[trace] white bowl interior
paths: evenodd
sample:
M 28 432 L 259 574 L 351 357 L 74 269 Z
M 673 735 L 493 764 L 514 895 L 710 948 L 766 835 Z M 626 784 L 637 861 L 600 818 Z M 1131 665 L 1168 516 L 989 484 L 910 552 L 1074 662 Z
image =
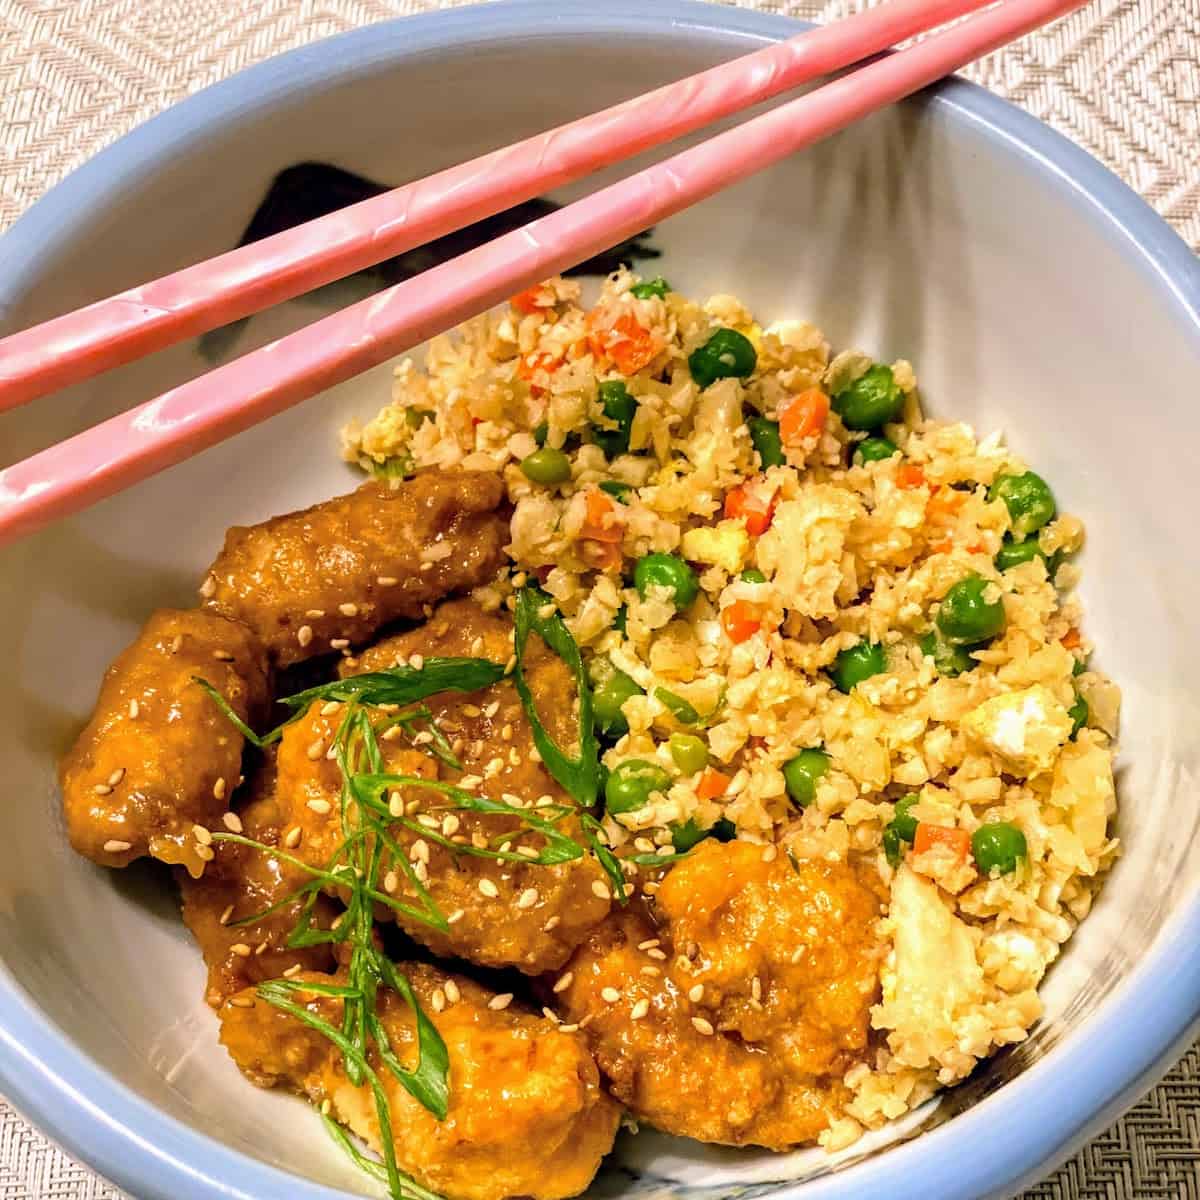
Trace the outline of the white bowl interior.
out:
M 1192 396 L 1200 355 L 1161 285 L 1121 239 L 1082 215 L 1069 181 L 1031 171 L 1018 150 L 942 103 L 919 101 L 879 117 L 676 218 L 655 232 L 662 272 L 683 292 L 735 292 L 765 318 L 810 317 L 838 344 L 914 361 L 932 411 L 969 420 L 982 432 L 1001 427 L 1089 528 L 1084 594 L 1099 663 L 1125 687 L 1120 832 L 1127 850 L 1104 896 L 1044 988 L 1049 1012 L 1029 1058 L 1052 1048 L 1120 987 L 1197 884 L 1196 701 L 1200 656 L 1191 605 L 1199 583 L 1191 544 L 1197 489 Z M 9 664 L 0 710 L 7 817 L 0 951 L 4 966 L 85 1053 L 171 1115 L 260 1158 L 319 1181 L 364 1189 L 300 1104 L 250 1089 L 217 1046 L 215 1020 L 202 1001 L 202 967 L 163 875 L 152 868 L 106 873 L 73 856 L 62 833 L 53 764 L 89 711 L 103 669 L 156 605 L 187 603 L 227 524 L 257 520 L 354 486 L 336 453 L 336 431 L 348 417 L 369 415 L 389 394 L 384 366 L 0 556 L 0 657 Z M 325 160 L 395 184 L 704 66 L 752 45 L 715 32 L 635 45 L 618 34 L 582 43 L 551 29 L 523 44 L 469 45 L 288 100 L 212 137 L 204 150 L 132 188 L 119 205 L 98 210 L 4 317 L 10 330 L 233 245 L 276 171 L 303 160 Z M 208 367 L 192 344 L 0 418 L 0 466 Z M 729 1170 L 742 1180 L 804 1176 L 813 1159 L 731 1155 L 660 1144 L 656 1172 L 679 1178 Z M 255 320 L 236 349 L 311 320 L 333 301 L 327 295 Z

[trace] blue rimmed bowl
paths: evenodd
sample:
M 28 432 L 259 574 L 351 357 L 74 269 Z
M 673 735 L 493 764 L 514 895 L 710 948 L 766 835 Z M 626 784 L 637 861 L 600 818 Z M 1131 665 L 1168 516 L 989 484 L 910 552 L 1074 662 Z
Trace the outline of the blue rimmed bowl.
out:
M 682 291 L 734 291 L 764 317 L 809 316 L 836 342 L 915 361 L 932 410 L 1004 431 L 1089 526 L 1083 593 L 1101 664 L 1125 689 L 1119 833 L 1127 848 L 1097 906 L 1045 983 L 1046 1016 L 1029 1039 L 907 1123 L 831 1162 L 812 1152 L 785 1156 L 708 1150 L 652 1135 L 623 1141 L 594 1195 L 859 1197 L 970 1200 L 1010 1195 L 1099 1129 L 1150 1084 L 1195 1033 L 1200 1004 L 1199 708 L 1196 521 L 1200 492 L 1195 384 L 1200 375 L 1200 267 L 1169 227 L 1096 162 L 1039 123 L 974 86 L 956 82 L 935 89 L 670 221 L 639 246 Z M 162 876 L 150 869 L 106 874 L 69 853 L 58 816 L 54 761 L 89 708 L 103 668 L 155 605 L 185 603 L 227 526 L 307 503 L 352 485 L 333 445 L 340 424 L 374 410 L 388 393 L 384 367 L 0 555 L 0 737 L 6 817 L 0 915 L 0 1089 L 66 1147 L 139 1197 L 157 1200 L 327 1200 L 364 1189 L 301 1103 L 249 1088 L 220 1049 L 202 995 L 202 968 Z M 315 161 L 394 185 L 797 31 L 786 19 L 690 2 L 516 0 L 375 25 L 277 58 L 192 97 L 113 145 L 51 192 L 0 240 L 0 326 L 7 332 L 237 244 L 279 172 Z M 0 417 L 0 466 L 61 438 L 378 284 L 367 277 Z M 315 176 L 299 173 L 284 200 L 303 215 Z

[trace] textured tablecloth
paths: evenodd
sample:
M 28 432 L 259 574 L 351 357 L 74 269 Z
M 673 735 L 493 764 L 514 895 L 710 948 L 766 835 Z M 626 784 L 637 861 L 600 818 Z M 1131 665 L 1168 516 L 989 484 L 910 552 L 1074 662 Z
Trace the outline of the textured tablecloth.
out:
M 0 0 L 0 230 L 49 187 L 115 137 L 188 94 L 262 58 L 352 27 L 441 5 L 420 0 Z M 1200 251 L 1200 0 L 1094 0 L 1086 9 L 967 71 L 967 75 L 1046 120 L 1117 171 Z M 1149 1097 L 1047 1181 L 1027 1192 L 1023 1200 L 1200 1200 L 1200 1044 Z M 64 1155 L 0 1101 L 0 1200 L 119 1200 L 121 1194 Z M 743 0 L 744 6 L 824 20 L 864 5 L 865 0 Z

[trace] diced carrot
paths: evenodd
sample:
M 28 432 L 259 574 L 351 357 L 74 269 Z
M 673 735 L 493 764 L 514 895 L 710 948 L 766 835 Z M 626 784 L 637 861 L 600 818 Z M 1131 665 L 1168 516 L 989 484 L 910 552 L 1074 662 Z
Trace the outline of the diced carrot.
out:
M 982 542 L 977 541 L 967 546 L 968 553 L 981 553 L 986 549 Z
M 661 349 L 658 339 L 642 326 L 631 313 L 624 313 L 609 326 L 599 329 L 600 310 L 592 310 L 587 319 L 589 346 L 598 358 L 608 357 L 621 373 L 628 376 L 635 374 L 649 364 Z
M 957 511 L 966 500 L 967 493 L 948 487 L 939 485 L 933 488 L 927 506 L 927 511 L 930 515 L 951 514 Z M 897 474 L 897 480 L 900 486 L 919 486 L 919 484 L 907 484 L 900 482 L 901 473 L 905 468 L 901 467 Z M 913 469 L 920 473 L 920 482 L 924 481 L 923 472 L 919 466 L 913 465 Z
M 917 827 L 914 840 L 914 850 L 918 855 L 936 846 L 945 846 L 952 850 L 958 858 L 966 858 L 970 847 L 970 835 L 964 829 L 938 826 L 925 822 L 920 822 Z
M 1079 648 L 1081 644 L 1081 636 L 1078 628 L 1071 628 L 1065 636 L 1061 640 L 1060 644 L 1065 648 L 1069 650 L 1073 650 Z
M 931 553 L 949 553 L 953 547 L 953 543 L 952 539 L 945 539 L 935 544 L 930 546 Z
M 735 644 L 739 644 L 750 638 L 762 628 L 763 615 L 761 607 L 746 600 L 736 600 L 721 611 L 721 621 L 722 627 L 727 635 Z
M 623 536 L 622 522 L 617 517 L 615 504 L 609 496 L 597 488 L 591 488 L 586 494 L 586 518 L 580 532 L 581 538 L 608 543 L 620 543 Z
M 712 768 L 707 768 L 702 776 L 696 790 L 697 797 L 701 800 L 710 800 L 724 795 L 732 778 Z
M 788 445 L 793 445 L 816 436 L 823 430 L 830 407 L 829 397 L 818 388 L 810 388 L 779 403 L 777 415 L 779 422 L 781 440 Z
M 771 526 L 777 501 L 777 492 L 773 489 L 767 491 L 761 482 L 751 481 L 733 489 L 725 495 L 724 514 L 726 518 L 735 519 L 740 518 L 744 519 L 747 532 L 754 536 L 763 534 Z
M 554 296 L 543 285 L 539 283 L 511 297 L 509 302 L 513 308 L 527 315 L 531 315 L 552 307 L 554 303 Z
M 530 354 L 521 356 L 518 360 L 517 371 L 517 376 L 530 382 L 531 391 L 536 395 L 542 394 L 546 389 L 533 381 L 535 375 L 541 371 L 551 373 L 563 364 L 563 357 L 546 352 L 535 352 Z
M 925 476 L 922 467 L 916 464 L 904 463 L 896 471 L 896 483 L 898 487 L 905 489 L 914 489 L 921 486 L 925 483 Z

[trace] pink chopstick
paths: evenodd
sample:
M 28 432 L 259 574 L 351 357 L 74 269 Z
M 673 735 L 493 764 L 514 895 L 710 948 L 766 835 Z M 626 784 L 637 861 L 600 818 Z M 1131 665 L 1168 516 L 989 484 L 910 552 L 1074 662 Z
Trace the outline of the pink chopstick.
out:
M 554 213 L 227 364 L 0 473 L 0 545 L 129 486 L 489 308 L 506 297 L 596 253 L 938 79 L 966 63 L 1079 6 L 1084 0 L 1010 0 L 717 136 Z
M 774 96 L 877 53 L 901 41 L 994 2 L 990 0 L 895 0 L 839 22 L 824 26 L 503 149 L 58 317 L 0 341 L 0 412 L 349 275 Z

